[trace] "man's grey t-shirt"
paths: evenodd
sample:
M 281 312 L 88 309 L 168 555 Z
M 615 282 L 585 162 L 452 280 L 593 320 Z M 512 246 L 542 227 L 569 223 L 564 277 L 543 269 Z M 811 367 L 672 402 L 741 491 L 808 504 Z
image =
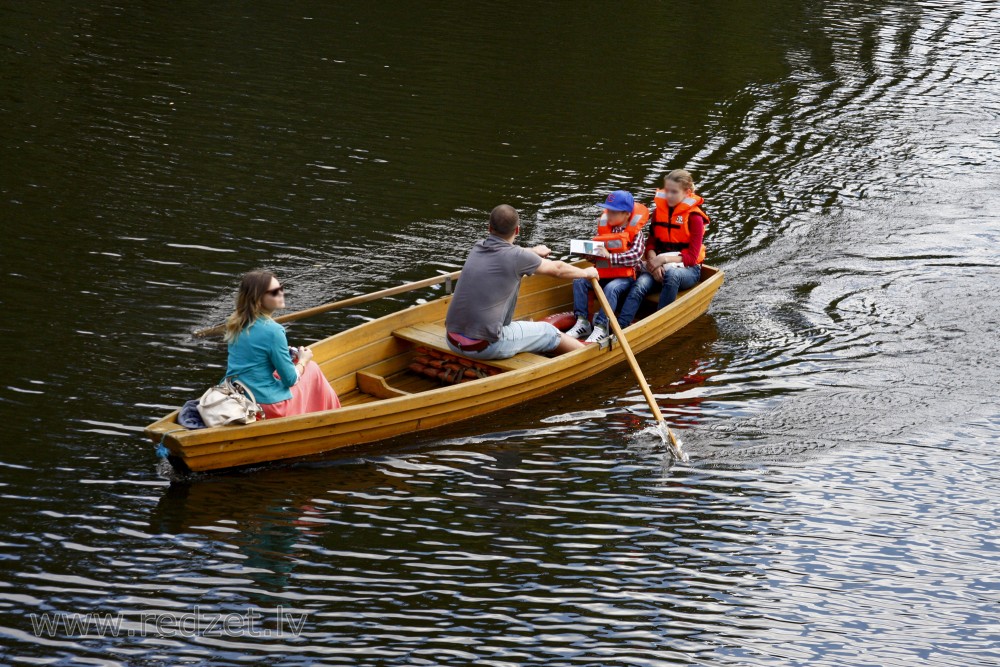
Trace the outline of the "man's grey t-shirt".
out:
M 514 245 L 492 234 L 474 245 L 465 263 L 446 316 L 446 327 L 449 332 L 461 334 L 468 337 L 493 342 L 499 339 L 501 328 L 511 322 L 516 303 L 522 276 L 534 274 L 543 259 L 530 250 Z

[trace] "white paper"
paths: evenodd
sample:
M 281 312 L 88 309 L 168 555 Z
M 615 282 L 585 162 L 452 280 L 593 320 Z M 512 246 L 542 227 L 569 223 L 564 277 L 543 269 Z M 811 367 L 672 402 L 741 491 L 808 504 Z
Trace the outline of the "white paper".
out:
M 670 262 L 662 265 L 665 270 L 672 267 L 684 267 L 683 262 Z M 662 253 L 657 256 L 658 258 L 675 255 L 678 253 Z
M 595 255 L 597 248 L 604 248 L 604 243 L 599 241 L 574 239 L 570 241 L 570 253 L 580 255 Z

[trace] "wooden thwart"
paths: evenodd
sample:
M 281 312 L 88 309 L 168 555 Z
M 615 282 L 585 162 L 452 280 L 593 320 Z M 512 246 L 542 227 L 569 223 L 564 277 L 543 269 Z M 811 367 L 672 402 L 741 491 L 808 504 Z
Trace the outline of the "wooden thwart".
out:
M 426 347 L 445 352 L 455 356 L 466 356 L 457 354 L 448 346 L 445 338 L 446 330 L 442 324 L 418 323 L 413 325 L 394 330 L 392 336 Z M 475 361 L 505 370 L 518 370 L 548 361 L 547 357 L 531 353 L 521 353 L 509 359 Z

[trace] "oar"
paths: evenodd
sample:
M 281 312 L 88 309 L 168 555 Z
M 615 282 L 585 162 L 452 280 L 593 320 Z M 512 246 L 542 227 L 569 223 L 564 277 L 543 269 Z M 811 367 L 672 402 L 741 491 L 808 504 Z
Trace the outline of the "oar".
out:
M 667 425 L 656 402 L 645 378 L 616 318 L 614 311 L 610 306 L 604 293 L 597 279 L 591 278 L 592 287 L 604 311 L 608 317 L 609 323 L 636 377 L 644 395 L 657 421 L 657 427 L 666 445 L 668 437 L 675 454 L 681 461 L 688 461 L 688 456 L 682 449 L 679 441 Z
M 442 283 L 459 277 L 461 271 L 456 271 L 451 273 L 413 282 L 371 293 L 341 300 L 287 314 L 274 318 L 278 322 L 285 322 L 294 321 L 346 307 Z M 194 331 L 194 336 L 205 337 L 222 333 L 226 325 L 218 325 Z

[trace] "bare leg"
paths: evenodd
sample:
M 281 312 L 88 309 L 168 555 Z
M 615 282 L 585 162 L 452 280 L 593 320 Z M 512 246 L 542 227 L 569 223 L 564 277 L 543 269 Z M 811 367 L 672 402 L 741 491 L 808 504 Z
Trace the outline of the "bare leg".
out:
M 578 349 L 585 347 L 585 344 L 581 341 L 575 338 L 569 336 L 564 333 L 560 333 L 560 341 L 557 347 L 553 351 L 553 355 L 559 355 Z

